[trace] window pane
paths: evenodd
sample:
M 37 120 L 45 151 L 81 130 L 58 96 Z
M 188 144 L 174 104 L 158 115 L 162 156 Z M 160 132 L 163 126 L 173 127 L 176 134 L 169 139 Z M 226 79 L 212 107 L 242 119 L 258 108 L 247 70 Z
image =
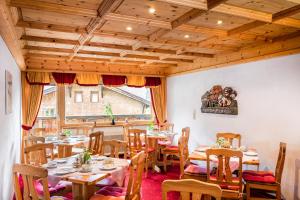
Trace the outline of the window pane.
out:
M 57 102 L 56 95 L 57 87 L 54 85 L 50 85 L 48 86 L 44 86 L 42 101 L 40 107 L 40 108 L 36 122 L 32 131 L 32 134 L 37 135 L 55 135 L 57 132 L 57 119 L 56 121 L 57 115 Z M 36 128 L 40 129 L 39 133 Z
M 67 86 L 65 88 L 65 105 L 66 123 L 78 123 L 91 121 L 104 122 L 110 122 L 111 120 L 109 113 L 106 112 L 106 108 L 110 106 L 116 121 L 135 120 L 147 120 L 151 119 L 151 103 L 150 90 L 146 88 L 131 88 L 126 86 L 117 88 L 106 87 L 102 85 L 96 86 L 90 86 L 86 87 L 73 84 L 75 85 Z M 77 100 L 83 103 L 77 103 L 76 104 Z

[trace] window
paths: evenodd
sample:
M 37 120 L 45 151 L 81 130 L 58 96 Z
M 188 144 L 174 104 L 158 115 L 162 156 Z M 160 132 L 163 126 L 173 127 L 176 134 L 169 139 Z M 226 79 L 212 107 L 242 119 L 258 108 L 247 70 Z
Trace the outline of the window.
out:
M 83 101 L 83 92 L 77 92 L 79 91 L 75 92 L 74 99 L 75 97 L 75 103 L 82 103 Z
M 97 91 L 91 91 L 90 98 L 91 103 L 98 103 L 99 101 L 99 92 Z
M 110 116 L 106 111 L 106 107 L 110 106 L 116 121 L 125 121 L 126 119 L 131 121 L 136 120 L 151 120 L 151 103 L 150 90 L 147 88 L 131 88 L 126 86 L 122 87 L 106 87 L 102 85 L 96 86 L 81 86 L 74 84 L 71 86 L 65 86 L 65 119 L 66 123 L 71 123 L 94 122 L 94 121 L 101 122 L 110 122 L 111 120 Z M 84 103 L 77 103 L 78 101 Z M 75 97 L 75 101 L 73 100 Z
M 53 85 L 45 86 L 44 87 L 42 100 L 36 122 L 34 128 L 45 128 L 49 130 L 50 129 L 56 129 L 57 127 L 57 118 L 56 120 L 57 114 L 57 100 L 56 96 L 57 88 L 53 83 Z

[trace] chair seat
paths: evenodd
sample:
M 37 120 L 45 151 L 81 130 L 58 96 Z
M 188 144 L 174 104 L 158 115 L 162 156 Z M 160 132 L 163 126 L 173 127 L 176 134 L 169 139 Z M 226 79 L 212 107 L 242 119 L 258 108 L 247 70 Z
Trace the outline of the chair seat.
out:
M 164 151 L 177 152 L 179 151 L 179 147 L 178 146 L 174 146 L 170 145 L 171 146 L 167 146 L 167 147 L 162 150 Z
M 91 200 L 124 200 L 125 198 L 125 196 L 116 197 L 112 196 L 106 196 L 102 195 L 97 194 L 93 195 L 90 199 Z
M 184 172 L 190 174 L 201 174 L 206 175 L 207 171 L 207 169 L 199 166 L 197 165 L 192 164 L 188 165 L 185 169 Z
M 251 174 L 247 173 L 243 173 L 243 179 L 247 182 L 255 182 L 262 183 L 271 184 L 276 183 L 276 180 L 274 175 L 263 175 L 265 176 Z
M 58 184 L 53 187 L 49 184 L 48 185 L 50 196 L 54 195 L 59 192 L 66 189 L 67 187 L 67 183 L 64 181 L 60 181 Z M 43 185 L 38 181 L 36 181 L 35 184 L 35 188 L 38 194 L 42 196 L 43 196 Z
M 274 176 L 273 172 L 271 171 L 259 171 L 249 170 L 245 170 L 244 169 L 243 174 L 247 174 L 255 176 Z
M 105 187 L 104 187 L 97 191 L 96 194 L 106 196 L 111 196 L 116 197 L 125 196 L 125 192 L 124 188 L 120 187 L 107 186 Z
M 227 184 L 223 183 L 225 184 L 219 183 L 221 184 L 217 184 L 223 189 L 237 191 L 241 188 L 239 187 L 241 186 L 232 184 Z M 239 182 L 239 178 L 237 177 L 232 177 L 232 181 L 233 183 L 237 183 Z M 217 180 L 217 177 L 215 176 L 210 176 L 210 179 L 213 180 Z

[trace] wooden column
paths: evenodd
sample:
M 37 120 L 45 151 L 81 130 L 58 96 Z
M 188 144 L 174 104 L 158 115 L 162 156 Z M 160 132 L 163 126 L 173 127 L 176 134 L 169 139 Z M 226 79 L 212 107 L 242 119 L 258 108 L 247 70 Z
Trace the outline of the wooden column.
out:
M 57 114 L 58 126 L 58 130 L 62 131 L 61 130 L 62 126 L 64 126 L 65 122 L 65 86 L 63 85 L 57 85 Z

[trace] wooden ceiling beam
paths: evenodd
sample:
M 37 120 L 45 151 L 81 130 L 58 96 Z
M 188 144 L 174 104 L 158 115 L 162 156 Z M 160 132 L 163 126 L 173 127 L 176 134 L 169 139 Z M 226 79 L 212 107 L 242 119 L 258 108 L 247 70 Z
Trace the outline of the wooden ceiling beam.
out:
M 24 70 L 26 67 L 24 59 L 21 48 L 19 43 L 18 38 L 14 25 L 12 16 L 10 10 L 6 4 L 6 1 L 0 1 L 0 34 L 5 42 L 15 60 L 17 64 L 21 70 Z
M 295 3 L 300 4 L 300 0 L 287 0 L 287 1 Z
M 130 52 L 149 53 L 156 53 L 170 55 L 176 55 L 176 51 L 172 50 L 156 48 L 138 47 L 134 50 L 132 49 L 134 48 L 128 45 L 121 45 L 105 43 L 93 42 L 89 42 L 84 45 L 84 46 L 93 47 L 114 49 L 122 51 L 122 50 L 126 51 L 126 55 L 127 54 Z M 76 40 L 59 39 L 55 38 L 41 37 L 24 35 L 20 37 L 22 40 L 36 42 L 42 42 L 58 44 L 70 45 L 74 45 L 78 44 L 78 41 Z M 208 56 L 213 57 L 213 54 L 207 54 L 195 52 L 189 52 L 189 54 L 179 54 L 182 55 L 198 57 L 202 57 L 202 56 L 206 57 Z M 125 56 L 125 55 L 121 56 L 121 57 Z
M 266 24 L 266 22 L 263 22 L 261 21 L 256 20 L 251 22 L 250 23 L 244 24 L 235 28 L 232 29 L 228 31 L 228 36 L 232 36 L 233 35 L 242 33 L 251 29 L 256 28 L 258 27 Z
M 85 43 L 93 37 L 93 33 L 98 29 L 102 27 L 105 24 L 106 20 L 104 19 L 104 15 L 106 15 L 108 13 L 113 12 L 122 4 L 124 0 L 103 0 L 100 5 L 98 9 L 98 16 L 94 18 L 92 18 L 90 22 L 86 28 L 87 33 L 85 34 L 81 34 L 79 41 L 80 44 L 75 46 L 73 49 L 74 53 L 71 54 L 69 60 L 71 61 L 74 56 L 76 56 L 77 52 L 81 49 L 84 44 Z
M 226 66 L 231 66 L 234 64 L 245 63 L 258 60 L 270 58 L 278 56 L 289 55 L 293 54 L 300 53 L 300 35 L 299 37 L 295 37 L 288 39 L 286 38 L 283 40 L 272 43 L 268 43 L 268 46 L 264 43 L 257 45 L 253 46 L 252 48 L 242 49 L 239 51 L 231 53 L 217 55 L 212 59 L 199 59 L 195 60 L 193 64 L 187 65 L 180 65 L 175 68 L 171 68 L 167 70 L 167 75 L 173 75 L 189 73 L 195 72 L 203 70 L 213 69 Z
M 259 21 L 260 20 L 255 20 L 255 21 L 242 25 L 236 28 L 232 29 L 228 31 L 228 36 L 233 36 L 231 35 L 239 34 L 244 32 L 267 24 L 267 22 Z M 272 23 L 273 23 L 279 20 L 283 20 L 288 17 L 298 13 L 300 12 L 300 5 L 297 5 L 281 11 L 280 11 L 276 13 L 272 14 Z
M 40 51 L 47 52 L 66 53 L 72 53 L 72 49 L 61 48 L 49 47 L 33 46 L 29 45 L 25 45 L 23 49 L 30 50 Z M 97 56 L 103 56 L 109 58 L 111 57 L 116 58 L 121 58 L 120 53 L 103 52 L 97 51 L 80 50 L 78 53 L 79 54 L 90 56 L 92 57 Z M 138 59 L 149 60 L 160 61 L 159 57 L 157 56 L 140 55 L 136 54 L 127 54 L 122 58 L 129 58 Z M 190 59 L 189 59 L 178 59 L 179 62 L 187 62 L 189 63 L 194 61 Z M 171 61 L 173 61 L 174 60 L 169 60 Z M 167 61 L 169 61 L 168 60 L 164 60 Z
M 272 15 L 272 22 L 274 22 L 281 19 L 286 18 L 290 16 L 294 15 L 300 12 L 300 4 L 295 6 L 294 6 L 278 12 Z
M 224 3 L 222 3 L 217 6 L 213 8 L 210 9 L 213 11 L 218 12 L 230 15 L 233 15 L 246 18 L 265 22 L 270 23 L 272 23 L 272 15 L 273 14 L 264 12 L 241 7 L 228 4 Z M 201 9 L 205 9 L 205 7 L 203 6 L 199 6 L 196 2 L 196 0 L 187 1 L 175 0 L 158 0 L 161 1 L 179 5 L 187 6 L 192 8 Z M 298 28 L 300 28 L 300 20 L 287 17 L 280 20 L 274 21 L 275 24 L 283 25 Z
M 22 8 L 32 9 L 46 11 L 54 12 L 59 13 L 72 15 L 76 15 L 93 18 L 93 17 L 97 17 L 97 10 L 88 9 L 66 5 L 36 0 L 11 0 L 10 2 L 10 6 Z
M 228 0 L 207 0 L 207 9 L 210 10 L 220 5 L 221 4 L 226 2 Z

